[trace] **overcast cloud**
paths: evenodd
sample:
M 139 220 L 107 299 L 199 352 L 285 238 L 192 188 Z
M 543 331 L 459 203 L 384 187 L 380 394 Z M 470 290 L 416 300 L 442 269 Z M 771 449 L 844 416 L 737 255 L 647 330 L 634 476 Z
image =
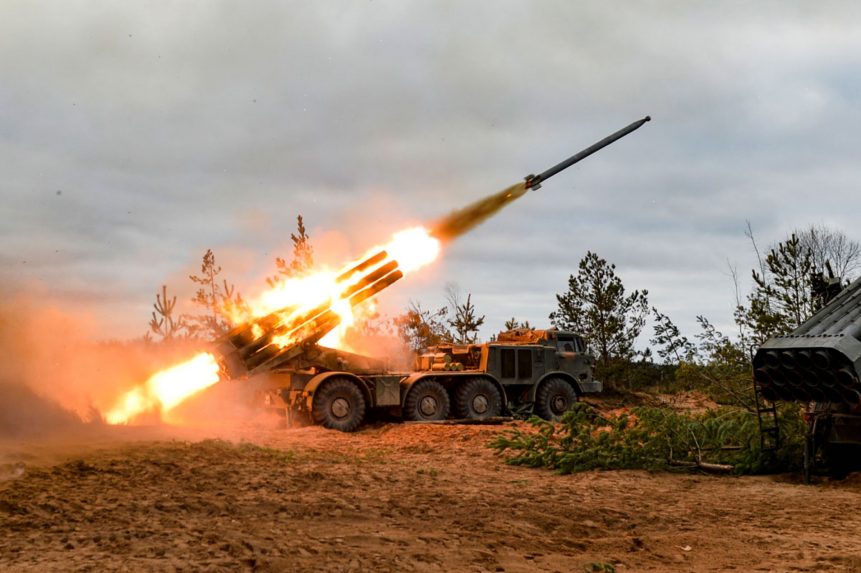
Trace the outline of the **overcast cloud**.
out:
M 213 248 L 229 277 L 247 294 L 259 289 L 275 255 L 285 255 L 297 213 L 304 215 L 319 256 L 334 262 L 363 251 L 407 223 L 429 220 L 537 172 L 648 113 L 655 121 L 558 177 L 448 248 L 441 262 L 393 288 L 381 300 L 384 311 L 398 312 L 411 297 L 430 307 L 444 303 L 444 283 L 456 282 L 487 316 L 486 337 L 512 315 L 542 326 L 579 260 L 589 249 L 614 262 L 628 289 L 649 289 L 651 301 L 691 335 L 698 313 L 730 331 L 734 291 L 727 264 L 736 264 L 745 283 L 754 259 L 743 232 L 748 219 L 762 244 L 774 243 L 798 226 L 824 222 L 857 240 L 861 75 L 861 5 L 850 2 L 378 2 L 45 2 L 5 0 L 0 9 L 0 289 L 33 292 L 98 317 L 106 339 L 142 335 L 154 295 L 163 282 L 182 293 L 205 248 Z

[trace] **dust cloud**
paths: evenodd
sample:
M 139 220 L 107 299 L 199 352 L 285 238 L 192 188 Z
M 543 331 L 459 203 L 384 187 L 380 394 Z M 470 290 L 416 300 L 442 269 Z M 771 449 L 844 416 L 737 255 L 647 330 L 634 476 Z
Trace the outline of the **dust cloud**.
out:
M 387 333 L 365 333 L 358 329 L 349 329 L 343 338 L 344 343 L 347 351 L 374 359 L 381 363 L 383 369 L 389 372 L 405 372 L 410 370 L 414 367 L 415 355 L 398 335 Z
M 3 358 L 0 362 L 0 438 L 27 438 L 67 433 L 72 429 L 91 431 L 111 428 L 104 423 L 103 413 L 111 409 L 125 392 L 147 380 L 154 372 L 188 358 L 201 349 L 202 342 L 176 341 L 170 344 L 158 344 L 142 340 L 94 342 L 98 327 L 91 318 L 31 300 L 19 299 L 0 306 L 0 346 Z M 221 391 L 196 406 L 191 404 L 181 421 L 211 424 L 229 414 L 236 414 L 237 409 Z M 159 412 L 151 412 L 134 423 L 157 424 L 163 420 Z
M 57 403 L 38 395 L 26 385 L 5 380 L 0 380 L 0 438 L 12 438 L 53 435 L 82 427 L 83 421 L 78 415 L 64 408 Z
M 0 363 L 0 437 L 22 437 L 46 435 L 101 422 L 95 402 L 103 397 L 96 384 L 105 365 L 96 359 L 92 346 L 84 342 L 89 332 L 88 321 L 53 308 L 19 298 L 0 306 L 0 343 L 3 359 Z

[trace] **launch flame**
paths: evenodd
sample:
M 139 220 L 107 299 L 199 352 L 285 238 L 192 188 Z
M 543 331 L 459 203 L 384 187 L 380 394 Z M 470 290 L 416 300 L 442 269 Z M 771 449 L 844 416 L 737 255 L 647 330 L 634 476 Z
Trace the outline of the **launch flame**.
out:
M 263 347 L 286 347 L 306 335 L 310 327 L 330 332 L 320 340 L 321 344 L 337 348 L 343 347 L 346 330 L 355 323 L 355 312 L 361 313 L 366 297 L 356 303 L 356 296 L 381 283 L 387 286 L 405 274 L 430 264 L 440 253 L 440 241 L 421 226 L 397 232 L 387 244 L 370 249 L 364 257 L 345 266 L 338 272 L 323 270 L 302 277 L 292 277 L 280 282 L 248 303 L 246 308 L 231 308 L 230 321 L 235 325 L 249 325 L 250 336 L 264 340 Z M 219 379 L 219 364 L 211 353 L 201 353 L 192 360 L 154 374 L 146 383 L 126 393 L 106 416 L 107 422 L 113 424 L 127 423 L 145 412 L 158 411 L 163 415 L 191 396 L 215 384 Z M 265 321 L 266 328 L 260 325 Z
M 219 367 L 214 356 L 209 353 L 201 353 L 188 361 L 156 373 L 148 379 L 146 383 L 127 392 L 104 417 L 109 424 L 123 424 L 143 413 L 158 410 L 164 413 L 168 412 L 188 397 L 214 385 L 219 379 L 218 373 Z
M 245 324 L 264 317 L 271 321 L 273 312 L 281 325 L 305 324 L 309 314 L 323 308 L 330 310 L 340 319 L 338 327 L 321 342 L 325 345 L 337 348 L 343 344 L 343 335 L 347 327 L 355 323 L 354 312 L 361 312 L 360 307 L 349 302 L 350 297 L 367 285 L 367 277 L 377 271 L 381 278 L 386 275 L 397 270 L 404 274 L 414 271 L 429 264 L 439 255 L 441 243 L 422 227 L 414 227 L 395 233 L 388 243 L 368 250 L 363 257 L 346 265 L 338 272 L 320 271 L 304 276 L 287 278 L 248 303 L 247 308 L 235 309 L 229 320 L 235 325 Z M 274 343 L 283 347 L 294 342 L 299 332 L 280 332 L 272 338 Z

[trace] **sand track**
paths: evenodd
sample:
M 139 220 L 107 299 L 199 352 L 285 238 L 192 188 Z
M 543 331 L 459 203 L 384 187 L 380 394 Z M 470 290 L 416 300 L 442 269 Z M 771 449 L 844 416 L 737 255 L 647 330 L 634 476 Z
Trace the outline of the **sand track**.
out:
M 738 478 L 625 471 L 559 476 L 547 471 L 506 466 L 485 445 L 499 427 L 450 427 L 386 424 L 348 435 L 316 428 L 281 430 L 251 425 L 222 434 L 232 440 L 153 440 L 138 434 L 136 440 L 59 446 L 53 450 L 45 444 L 22 465 L 16 461 L 35 447 L 18 441 L 1 448 L 6 476 L 0 487 L 0 571 L 580 571 L 593 562 L 614 563 L 619 571 L 785 571 L 861 571 L 861 546 L 857 539 L 861 483 L 855 479 L 815 486 L 800 486 L 791 476 Z

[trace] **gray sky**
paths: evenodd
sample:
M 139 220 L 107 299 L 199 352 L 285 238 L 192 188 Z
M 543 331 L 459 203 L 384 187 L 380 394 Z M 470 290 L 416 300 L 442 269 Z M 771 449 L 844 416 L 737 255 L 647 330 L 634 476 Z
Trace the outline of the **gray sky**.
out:
M 727 264 L 737 264 L 746 290 L 753 257 L 743 231 L 749 219 L 761 244 L 777 242 L 795 227 L 822 222 L 857 238 L 861 165 L 857 160 L 861 133 L 861 5 L 851 2 L 383 2 L 102 2 L 3 0 L 0 14 L 0 290 L 22 290 L 96 317 L 106 338 L 134 337 L 144 333 L 154 295 L 163 282 L 187 298 L 193 288 L 188 279 L 206 248 L 213 248 L 228 277 L 249 295 L 259 289 L 275 255 L 287 255 L 296 214 L 303 213 L 319 257 L 334 263 L 355 255 L 407 224 L 432 219 L 544 168 L 648 113 L 654 122 L 561 175 L 447 249 L 441 262 L 397 285 L 380 299 L 383 310 L 394 314 L 412 298 L 430 307 L 444 303 L 444 284 L 455 281 L 487 316 L 486 337 L 512 315 L 542 326 L 580 258 L 591 249 L 615 264 L 628 289 L 649 289 L 651 301 L 691 335 L 697 313 L 730 331 L 734 291 Z

